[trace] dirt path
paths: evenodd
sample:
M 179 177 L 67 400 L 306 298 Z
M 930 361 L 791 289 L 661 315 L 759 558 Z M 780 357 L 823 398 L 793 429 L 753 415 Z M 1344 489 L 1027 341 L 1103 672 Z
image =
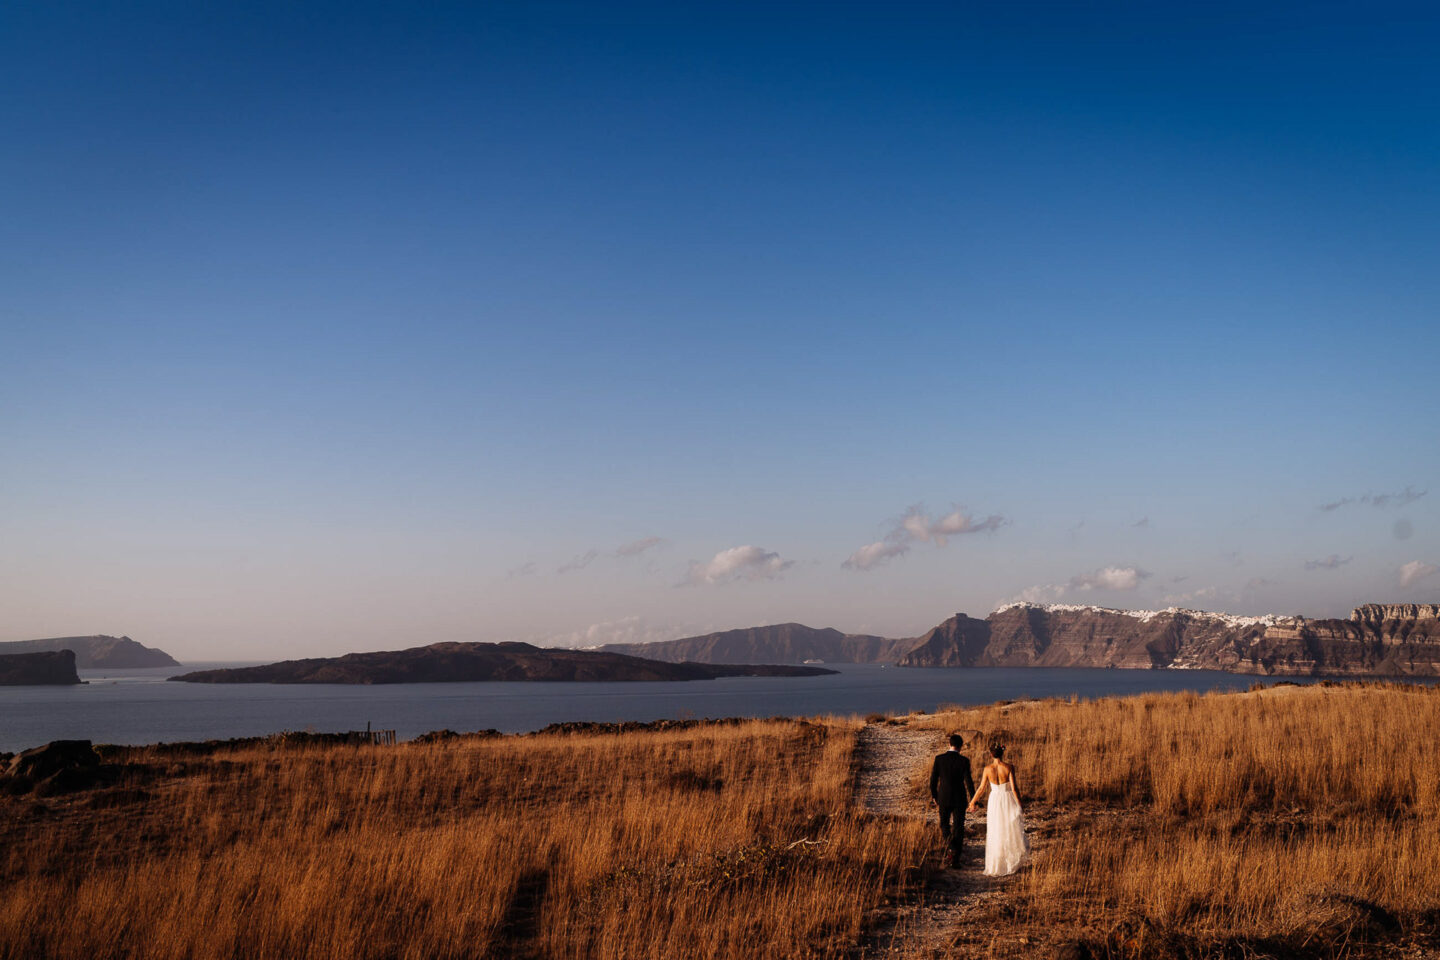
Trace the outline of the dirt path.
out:
M 976 832 L 976 818 L 972 815 L 959 868 L 938 871 L 917 902 L 882 908 L 869 935 L 861 943 L 859 958 L 913 958 L 933 955 L 966 956 L 968 939 L 985 933 L 966 920 L 1001 895 L 1000 884 L 983 877 L 983 832 Z M 859 735 L 860 772 L 858 785 L 861 801 L 872 814 L 924 820 L 934 832 L 934 847 L 928 855 L 937 864 L 944 852 L 934 808 L 928 804 L 928 795 L 910 788 L 911 775 L 925 776 L 929 760 L 945 747 L 942 733 L 881 723 L 867 725 Z

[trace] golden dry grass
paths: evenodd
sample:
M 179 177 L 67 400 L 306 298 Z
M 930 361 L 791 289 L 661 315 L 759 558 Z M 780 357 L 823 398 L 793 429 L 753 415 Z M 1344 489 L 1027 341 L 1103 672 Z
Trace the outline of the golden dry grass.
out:
M 1407 685 L 1349 684 L 1337 686 L 1281 687 L 1245 694 L 1166 694 L 1094 701 L 1024 703 L 926 718 L 924 725 L 975 727 L 1008 743 L 1031 815 L 1046 826 L 1037 840 L 1035 865 L 1011 884 L 1006 909 L 992 919 L 999 929 L 1066 930 L 1098 956 L 1355 956 L 1370 943 L 1378 957 L 1403 944 L 1431 950 L 1440 924 L 1440 756 L 1432 733 L 1440 727 L 1440 689 Z
M 257 748 L 182 761 L 154 751 L 133 751 L 134 784 L 43 801 L 7 798 L 0 864 L 0 958 L 381 958 L 544 957 L 709 958 L 838 956 L 856 942 L 867 910 L 916 880 L 924 827 L 865 819 L 851 800 L 856 723 L 753 722 L 672 732 L 495 738 L 393 748 Z
M 129 782 L 52 798 L 0 797 L 0 958 L 462 958 L 471 957 L 722 958 L 847 956 L 877 903 L 914 893 L 932 829 L 922 822 L 867 818 L 853 798 L 856 721 L 746 721 L 677 731 L 512 737 L 381 748 L 249 748 L 199 757 L 143 749 L 125 752 Z M 1164 957 L 1440 956 L 1440 757 L 1430 732 L 1440 728 L 1440 691 L 1418 686 L 1344 685 L 1233 695 L 1171 694 L 1085 702 L 1048 701 L 908 718 L 911 727 L 975 727 L 1007 740 L 1035 828 L 1035 863 L 976 906 L 969 945 L 957 942 L 955 956 Z

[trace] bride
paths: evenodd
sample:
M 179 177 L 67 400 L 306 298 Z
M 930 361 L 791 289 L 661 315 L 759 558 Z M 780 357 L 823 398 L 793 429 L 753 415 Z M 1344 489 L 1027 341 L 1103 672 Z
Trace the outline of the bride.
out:
M 969 805 L 969 812 L 975 812 L 981 795 L 989 789 L 989 800 L 986 813 L 987 826 L 984 875 L 1001 876 L 1015 873 L 1029 850 L 1023 814 L 1018 797 L 1014 766 L 1004 760 L 1005 746 L 999 742 L 990 744 L 989 750 L 994 759 L 984 768 L 980 783 Z

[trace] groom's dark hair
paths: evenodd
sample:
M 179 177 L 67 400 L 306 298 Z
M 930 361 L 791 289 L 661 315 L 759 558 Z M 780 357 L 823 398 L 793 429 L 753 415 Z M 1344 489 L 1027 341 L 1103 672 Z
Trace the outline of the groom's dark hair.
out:
M 964 744 L 963 737 L 958 733 L 951 733 L 949 736 L 949 742 L 951 746 L 957 749 L 961 748 Z

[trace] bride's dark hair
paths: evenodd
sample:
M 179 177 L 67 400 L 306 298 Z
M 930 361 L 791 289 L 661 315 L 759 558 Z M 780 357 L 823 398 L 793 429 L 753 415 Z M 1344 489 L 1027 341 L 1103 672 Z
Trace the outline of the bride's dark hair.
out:
M 1004 754 L 1006 749 L 1004 744 L 999 742 L 992 742 L 989 746 L 989 751 L 996 760 L 1003 760 Z

